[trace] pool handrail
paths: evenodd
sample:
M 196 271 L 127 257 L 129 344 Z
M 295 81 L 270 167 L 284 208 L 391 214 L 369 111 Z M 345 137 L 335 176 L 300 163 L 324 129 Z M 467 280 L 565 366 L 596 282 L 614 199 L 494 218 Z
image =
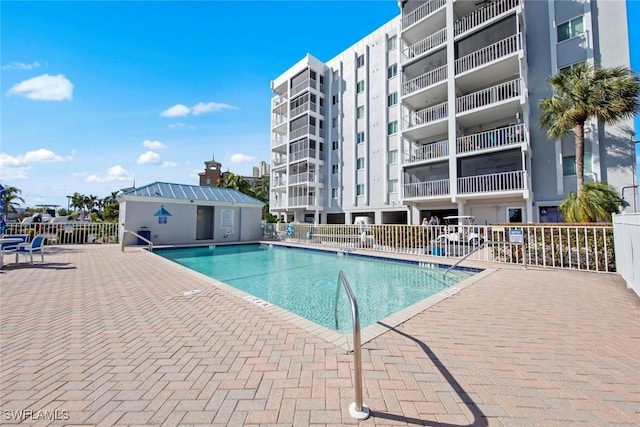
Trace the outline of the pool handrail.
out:
M 455 268 L 458 265 L 472 254 L 485 246 L 489 243 L 494 243 L 488 240 L 485 240 L 471 251 L 466 254 L 452 265 L 448 267 L 444 273 L 443 272 L 443 276 L 446 276 L 448 272 Z
M 362 391 L 363 382 L 361 348 L 361 335 L 358 309 L 356 300 L 352 290 L 342 270 L 341 270 L 338 277 L 334 313 L 336 324 L 336 330 L 338 327 L 338 300 L 341 282 L 350 301 L 352 315 L 353 333 L 354 366 L 355 388 L 355 401 L 350 405 L 349 410 L 350 415 L 354 418 L 361 420 L 369 418 L 369 408 L 363 404 Z
M 148 239 L 142 236 L 137 233 L 130 230 L 125 229 L 123 232 L 123 236 L 121 244 L 121 251 L 124 252 L 125 250 L 125 237 L 126 233 L 129 233 L 135 236 L 139 239 L 148 243 L 149 247 L 149 251 L 153 252 L 153 243 Z

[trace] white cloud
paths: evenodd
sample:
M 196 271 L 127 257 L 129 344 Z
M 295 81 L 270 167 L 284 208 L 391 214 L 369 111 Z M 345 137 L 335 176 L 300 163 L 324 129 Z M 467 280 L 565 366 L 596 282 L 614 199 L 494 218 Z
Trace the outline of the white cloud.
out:
M 227 109 L 235 110 L 237 108 L 228 104 L 212 102 L 199 102 L 192 107 L 188 107 L 182 104 L 177 104 L 161 112 L 161 116 L 166 117 L 183 117 L 190 114 L 194 115 L 198 115 L 211 112 L 218 112 Z M 181 123 L 177 123 L 172 127 L 185 126 Z
M 85 178 L 85 182 L 101 182 L 124 181 L 130 179 L 129 173 L 120 165 L 116 165 L 111 167 L 107 169 L 107 174 L 102 176 L 96 175 L 90 175 Z
M 161 116 L 164 117 L 179 117 L 188 115 L 190 112 L 190 108 L 186 106 L 181 104 L 177 104 L 161 112 Z
M 192 108 L 192 115 L 198 115 L 203 114 L 209 112 L 218 112 L 227 109 L 236 109 L 236 108 L 227 104 L 221 103 L 210 102 L 206 103 L 200 102 Z
M 163 161 L 160 166 L 163 167 L 176 167 L 179 165 L 175 162 L 171 161 Z
M 8 91 L 7 95 L 16 95 L 25 97 L 33 100 L 56 101 L 71 100 L 73 91 L 73 85 L 64 75 L 60 74 L 53 76 L 48 74 L 45 74 L 26 80 L 15 85 Z
M 23 166 L 19 167 L 0 167 L 0 179 L 5 180 L 11 180 L 28 179 L 27 172 L 32 168 L 29 166 Z
M 35 61 L 31 63 L 17 62 L 12 62 L 3 66 L 2 65 L 2 69 L 9 70 L 29 70 L 40 67 L 42 65 L 37 61 Z
M 186 126 L 184 125 L 186 124 L 179 122 L 175 122 L 177 123 L 172 123 L 167 126 L 172 129 L 174 128 L 178 128 Z
M 160 156 L 159 154 L 152 151 L 146 151 L 148 152 L 144 153 L 138 157 L 137 162 L 139 164 L 156 164 L 160 162 Z
M 151 140 L 146 140 L 142 143 L 144 147 L 150 150 L 161 149 L 165 149 L 166 147 L 167 146 L 159 141 Z
M 240 153 L 236 153 L 231 156 L 230 161 L 232 163 L 243 163 L 252 162 L 254 159 L 254 157 L 250 156 Z
M 47 149 L 42 148 L 40 149 L 26 152 L 25 154 L 21 154 L 17 156 L 12 156 L 5 153 L 0 153 L 0 167 L 1 169 L 25 165 L 29 163 L 33 163 L 47 161 L 60 161 L 71 160 L 71 157 L 62 157 Z

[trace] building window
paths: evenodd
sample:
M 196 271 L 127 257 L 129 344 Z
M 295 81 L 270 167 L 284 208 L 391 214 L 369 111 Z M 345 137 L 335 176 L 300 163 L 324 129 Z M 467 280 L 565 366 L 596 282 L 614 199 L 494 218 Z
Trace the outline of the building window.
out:
M 583 16 L 579 16 L 567 22 L 561 24 L 557 26 L 557 41 L 560 42 L 582 35 L 584 32 L 584 23 Z
M 335 140 L 337 141 L 332 141 L 332 150 L 334 150 L 334 151 L 339 149 L 339 141 Z
M 394 92 L 388 95 L 388 107 L 390 107 L 397 104 L 398 103 L 397 92 Z
M 332 167 L 332 174 L 338 174 L 339 170 L 339 165 L 337 164 L 333 164 Z
M 332 98 L 332 105 L 334 105 L 338 104 L 339 100 L 339 99 L 338 95 L 333 95 Z
M 363 196 L 365 193 L 365 185 L 363 184 L 358 184 L 356 190 L 357 190 L 356 193 L 357 196 Z
M 364 106 L 361 106 L 357 107 L 357 119 L 363 118 L 364 116 Z
M 398 132 L 398 121 L 393 121 L 388 124 L 388 135 L 390 135 L 394 134 Z
M 356 165 L 358 170 L 364 169 L 365 165 L 365 159 L 362 157 L 357 159 L 357 165 Z
M 334 199 L 338 199 L 339 195 L 339 188 L 335 187 L 332 187 L 331 190 L 331 197 Z
M 398 180 L 396 179 L 391 179 L 393 180 L 388 180 L 388 192 L 391 193 L 397 193 L 397 188 Z
M 357 68 L 363 67 L 365 63 L 364 56 L 365 55 L 359 55 L 357 58 L 356 64 Z
M 357 83 L 357 93 L 360 93 L 364 91 L 365 89 L 365 84 L 364 80 L 362 80 Z
M 398 159 L 398 150 L 392 150 L 388 152 L 388 164 L 392 164 L 397 163 Z
M 357 143 L 359 144 L 364 142 L 365 140 L 365 132 L 358 132 L 357 137 Z
M 387 39 L 387 51 L 395 50 L 397 42 L 397 37 L 395 36 L 393 36 Z
M 508 219 L 509 223 L 521 223 L 524 221 L 522 220 L 523 214 L 523 210 L 522 208 L 518 208 L 509 207 L 507 210 Z
M 395 77 L 397 74 L 397 64 L 394 64 L 389 67 L 388 68 L 388 77 L 389 79 Z
M 338 119 L 337 117 L 333 117 L 332 120 L 332 128 L 337 128 L 338 124 Z
M 563 158 L 563 176 L 571 176 L 576 175 L 576 161 L 575 156 L 567 156 Z M 591 153 L 584 153 L 584 164 L 583 171 L 585 175 L 592 173 L 592 168 Z

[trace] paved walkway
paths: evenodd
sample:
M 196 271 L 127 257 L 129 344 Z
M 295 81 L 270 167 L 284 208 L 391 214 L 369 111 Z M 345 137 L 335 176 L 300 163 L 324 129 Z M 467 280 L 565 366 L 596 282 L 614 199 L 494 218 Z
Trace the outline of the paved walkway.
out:
M 358 424 L 347 412 L 353 398 L 352 355 L 260 307 L 212 285 L 210 281 L 136 248 L 122 253 L 117 245 L 52 247 L 41 265 L 11 264 L 0 272 L 0 336 L 1 342 L 0 424 L 57 425 L 322 425 Z M 616 275 L 544 270 L 502 268 L 366 344 L 363 352 L 364 398 L 373 415 L 360 425 L 495 426 L 639 425 L 640 419 L 640 300 Z M 182 296 L 189 289 L 203 290 L 194 297 Z

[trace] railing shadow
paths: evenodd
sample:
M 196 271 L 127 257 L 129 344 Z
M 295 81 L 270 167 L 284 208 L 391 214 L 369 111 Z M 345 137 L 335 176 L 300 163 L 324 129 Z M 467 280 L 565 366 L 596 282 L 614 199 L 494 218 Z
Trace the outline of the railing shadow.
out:
M 486 417 L 470 396 L 457 381 L 448 369 L 444 365 L 440 359 L 433 353 L 427 344 L 420 340 L 391 326 L 381 322 L 376 322 L 389 330 L 409 339 L 417 344 L 429 358 L 433 364 L 439 371 L 462 401 L 473 415 L 474 419 L 472 423 L 465 425 L 444 423 L 433 420 L 425 420 L 394 414 L 371 410 L 370 416 L 380 418 L 417 425 L 432 426 L 465 427 L 469 426 L 478 427 L 486 427 L 488 424 Z

